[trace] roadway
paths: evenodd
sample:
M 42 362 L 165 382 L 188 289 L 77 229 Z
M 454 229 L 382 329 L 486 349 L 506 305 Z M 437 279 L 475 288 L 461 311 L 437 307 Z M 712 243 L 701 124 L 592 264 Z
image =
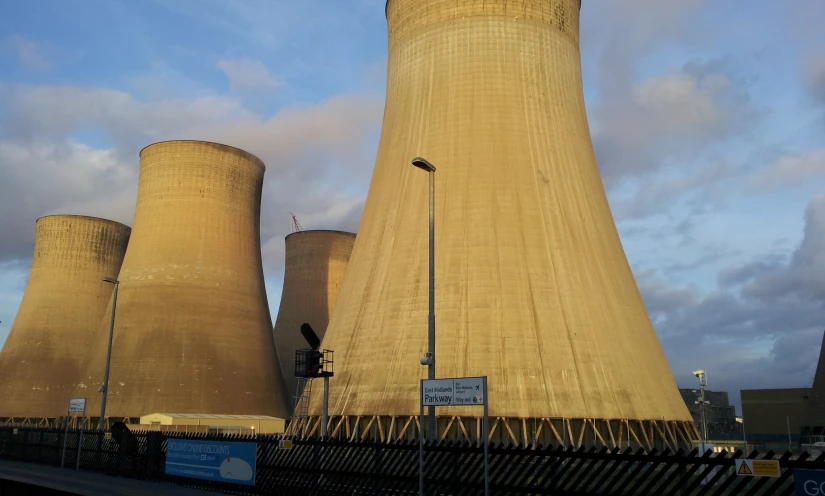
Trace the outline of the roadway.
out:
M 53 495 L 114 496 L 215 496 L 216 493 L 178 487 L 173 485 L 155 483 L 109 476 L 100 474 L 26 463 L 0 460 L 0 494 L 18 495 L 33 494 L 49 494 L 45 492 L 29 492 L 22 485 L 34 486 L 51 489 Z M 12 481 L 12 483 L 4 483 L 4 481 Z

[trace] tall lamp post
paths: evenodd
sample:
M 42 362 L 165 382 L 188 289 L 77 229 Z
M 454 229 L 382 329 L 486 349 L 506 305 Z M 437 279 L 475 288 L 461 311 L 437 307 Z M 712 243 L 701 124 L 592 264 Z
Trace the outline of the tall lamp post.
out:
M 701 417 L 701 434 L 703 446 L 703 450 L 707 449 L 708 434 L 707 429 L 706 410 L 706 406 L 709 402 L 705 400 L 705 389 L 707 386 L 707 373 L 703 370 L 697 370 L 692 373 L 699 379 L 700 389 L 698 394 L 699 400 L 695 403 L 698 403 L 700 407 Z
M 116 308 L 119 285 L 119 281 L 112 278 L 104 278 L 103 281 L 114 285 L 113 301 L 108 342 L 107 357 L 103 385 L 98 392 L 102 392 L 101 410 L 99 422 L 99 430 L 103 431 L 104 427 L 106 407 L 108 391 L 111 355 Z
M 428 379 L 435 379 L 436 375 L 435 362 L 435 310 L 434 295 L 435 291 L 434 282 L 434 254 L 434 174 L 436 170 L 435 166 L 423 158 L 418 157 L 412 160 L 412 165 L 427 172 L 429 177 L 429 304 L 428 327 L 428 353 L 420 362 L 428 366 Z M 436 423 L 435 406 L 428 406 L 428 440 L 435 441 L 436 437 Z

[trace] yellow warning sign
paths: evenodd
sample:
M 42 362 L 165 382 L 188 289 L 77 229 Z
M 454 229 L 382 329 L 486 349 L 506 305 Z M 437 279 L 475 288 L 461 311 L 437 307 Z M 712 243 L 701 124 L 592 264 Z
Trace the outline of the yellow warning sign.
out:
M 292 449 L 293 445 L 293 441 L 291 440 L 280 440 L 279 443 L 279 449 Z
M 16 428 L 13 429 L 13 434 L 16 435 L 18 434 L 18 429 Z
M 104 438 L 108 440 L 111 439 L 112 439 L 112 434 L 111 432 L 107 432 L 104 434 Z
M 736 472 L 737 475 L 756 477 L 780 477 L 781 473 L 779 463 L 777 460 L 760 460 L 738 459 L 735 460 Z

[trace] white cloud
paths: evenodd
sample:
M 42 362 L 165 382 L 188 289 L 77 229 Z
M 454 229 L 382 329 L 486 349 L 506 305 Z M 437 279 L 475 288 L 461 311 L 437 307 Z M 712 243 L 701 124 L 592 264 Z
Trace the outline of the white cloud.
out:
M 749 193 L 763 193 L 789 186 L 798 186 L 810 179 L 825 176 L 825 149 L 805 150 L 797 155 L 783 156 L 773 163 L 757 172 L 748 182 L 747 189 Z
M 0 85 L 0 101 L 8 110 L 0 126 L 0 210 L 16 214 L 0 217 L 0 260 L 29 256 L 33 221 L 46 213 L 82 213 L 131 223 L 137 182 L 138 150 L 152 142 L 170 139 L 201 139 L 236 146 L 259 156 L 267 166 L 262 204 L 262 238 L 266 252 L 277 256 L 268 243 L 282 244 L 288 230 L 288 211 L 296 212 L 307 229 L 353 227 L 353 212 L 358 212 L 365 196 L 374 157 L 374 136 L 380 124 L 382 106 L 379 98 L 357 94 L 337 96 L 319 103 L 284 107 L 269 119 L 248 109 L 236 98 L 218 96 L 150 102 L 140 102 L 127 93 L 108 89 L 48 86 Z M 71 136 L 86 129 L 103 130 L 113 144 L 110 149 L 98 150 L 73 142 Z M 267 266 L 276 270 L 282 266 L 283 258 L 266 257 Z
M 8 52 L 13 53 L 24 66 L 31 70 L 39 70 L 48 69 L 54 66 L 54 62 L 44 53 L 42 47 L 37 43 L 17 35 L 13 35 L 0 40 L 0 52 Z
M 705 63 L 688 63 L 678 70 L 672 70 L 625 87 L 623 91 L 614 86 L 594 109 L 594 142 L 605 182 L 610 187 L 623 178 L 643 176 L 678 163 L 719 160 L 712 152 L 712 147 L 743 133 L 759 119 L 761 112 L 750 103 L 746 86 L 741 80 L 733 85 L 732 69 L 723 61 L 712 61 Z
M 240 94 L 249 93 L 258 93 L 271 91 L 284 84 L 283 80 L 271 74 L 267 68 L 259 61 L 251 60 L 228 60 L 224 59 L 217 62 L 217 68 L 221 70 L 229 79 L 232 91 Z

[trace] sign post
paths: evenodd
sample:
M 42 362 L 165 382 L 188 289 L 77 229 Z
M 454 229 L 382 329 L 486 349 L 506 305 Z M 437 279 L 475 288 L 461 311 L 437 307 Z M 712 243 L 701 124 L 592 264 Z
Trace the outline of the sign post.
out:
M 424 492 L 423 420 L 424 406 L 483 406 L 482 430 L 484 437 L 484 474 L 485 496 L 489 496 L 489 440 L 487 382 L 487 376 L 473 377 L 421 380 L 420 389 L 419 434 L 419 495 L 423 496 Z
M 69 400 L 65 425 L 63 445 L 61 460 L 61 468 L 64 468 L 67 445 L 69 423 L 72 413 L 79 413 L 85 418 L 85 412 L 86 398 L 74 398 Z M 79 467 L 81 448 L 80 444 L 82 439 L 78 438 L 78 458 L 76 466 L 77 470 Z M 82 434 L 82 425 L 81 427 L 81 436 Z

